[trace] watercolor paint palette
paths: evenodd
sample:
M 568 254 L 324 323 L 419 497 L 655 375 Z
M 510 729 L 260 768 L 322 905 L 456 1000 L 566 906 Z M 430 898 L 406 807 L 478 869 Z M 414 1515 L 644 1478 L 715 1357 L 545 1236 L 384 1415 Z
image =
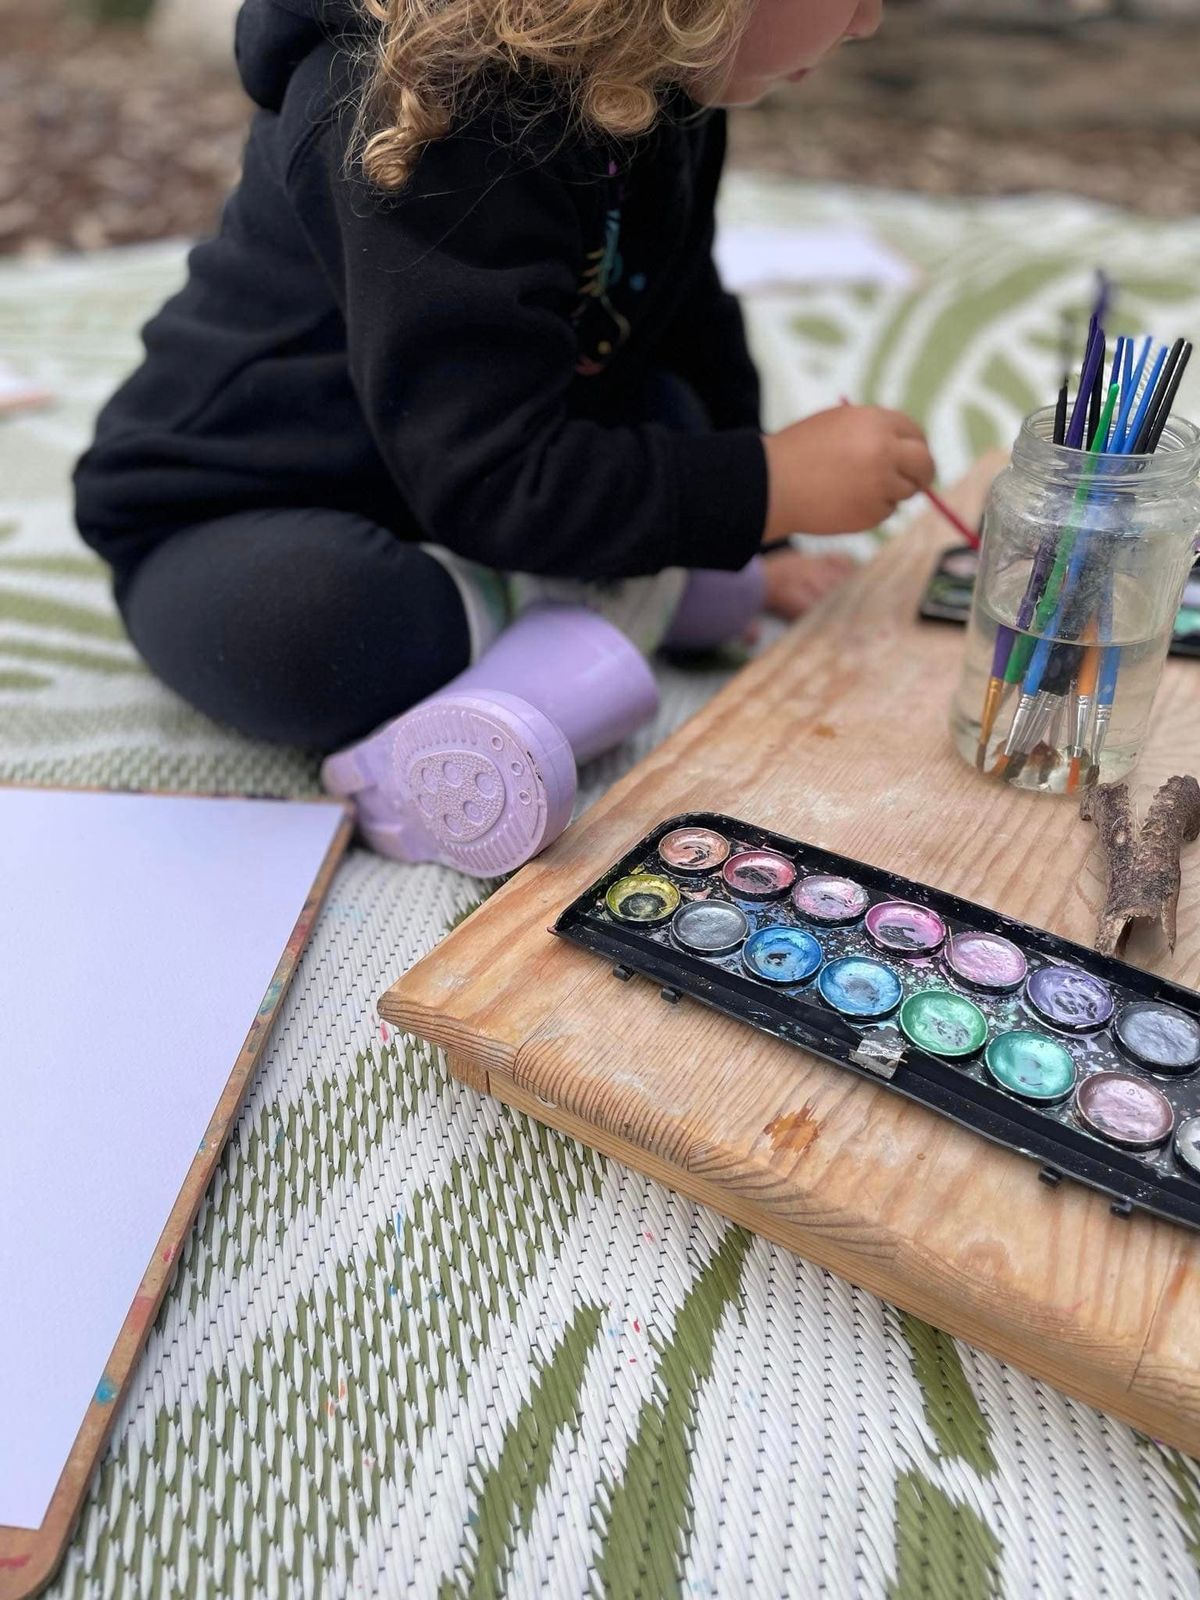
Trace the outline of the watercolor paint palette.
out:
M 1068 1176 L 1107 1193 L 1120 1215 L 1139 1208 L 1200 1228 L 1200 995 L 953 895 L 727 816 L 694 812 L 659 824 L 562 913 L 552 931 L 612 961 L 618 978 L 649 977 L 669 1001 L 690 997 L 891 1088 L 1042 1164 L 1041 1177 L 1053 1185 Z
M 970 612 L 979 562 L 979 550 L 962 544 L 943 551 L 923 593 L 919 608 L 920 618 L 965 625 Z M 1200 657 L 1200 563 L 1198 561 L 1185 587 L 1172 636 L 1169 654 L 1184 657 Z

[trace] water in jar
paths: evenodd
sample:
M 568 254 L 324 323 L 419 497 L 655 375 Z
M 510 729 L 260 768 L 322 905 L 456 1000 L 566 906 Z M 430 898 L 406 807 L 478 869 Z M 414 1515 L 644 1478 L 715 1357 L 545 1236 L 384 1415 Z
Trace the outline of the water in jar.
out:
M 964 664 L 950 719 L 955 744 L 964 758 L 1019 788 L 1054 793 L 1122 779 L 1135 764 L 1171 638 L 1174 611 L 1124 575 L 1113 578 L 1111 634 L 1094 648 L 1119 650 L 1111 710 L 1100 710 L 1100 671 L 1105 657 L 1097 656 L 1097 687 L 1087 703 L 1078 693 L 1085 658 L 1078 628 L 1067 637 L 1027 632 L 1026 652 L 1041 637 L 1051 637 L 1058 648 L 1052 650 L 1039 695 L 1022 706 L 1023 681 L 1007 686 L 985 750 L 980 752 L 981 718 L 991 677 L 997 631 L 1002 620 L 1016 616 L 1029 576 L 1028 564 L 1018 563 L 996 578 L 991 596 L 977 591 Z M 1019 741 L 1010 749 L 1010 734 L 1020 707 Z

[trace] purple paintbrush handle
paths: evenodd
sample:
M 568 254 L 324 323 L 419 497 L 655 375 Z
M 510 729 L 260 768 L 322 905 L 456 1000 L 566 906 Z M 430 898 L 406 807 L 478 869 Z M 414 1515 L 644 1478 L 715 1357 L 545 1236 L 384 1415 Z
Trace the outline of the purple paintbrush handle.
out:
M 1017 627 L 1023 630 L 1029 627 L 1038 599 L 1043 592 L 1052 567 L 1056 550 L 1056 533 L 1052 530 L 1044 534 L 1036 554 L 1025 593 L 1018 612 Z
M 1078 449 L 1082 447 L 1091 395 L 1105 352 L 1105 341 L 1103 333 L 1097 325 L 1088 349 L 1080 384 L 1065 443 L 1069 448 Z
M 995 643 L 991 674 L 992 679 L 1003 677 L 1012 646 L 1015 641 L 1015 632 L 1005 625 L 999 624 Z
M 1091 353 L 1096 345 L 1096 336 L 1099 332 L 1099 324 L 1093 314 L 1088 325 L 1088 337 L 1083 348 L 1083 368 L 1075 397 L 1075 405 L 1070 408 L 1070 420 L 1067 424 L 1066 433 L 1057 442 L 1064 446 L 1075 431 L 1075 421 L 1081 413 L 1085 416 L 1088 412 L 1088 401 L 1091 397 L 1090 387 L 1085 387 L 1088 376 L 1088 363 L 1091 359 Z M 1084 427 L 1080 421 L 1080 430 Z

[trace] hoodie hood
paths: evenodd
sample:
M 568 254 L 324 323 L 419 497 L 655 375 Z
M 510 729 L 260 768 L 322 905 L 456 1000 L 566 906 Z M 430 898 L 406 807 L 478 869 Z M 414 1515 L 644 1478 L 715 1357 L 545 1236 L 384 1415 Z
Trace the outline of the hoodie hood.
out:
M 236 20 L 235 53 L 240 78 L 251 99 L 262 108 L 276 112 L 281 106 L 292 75 L 312 50 L 328 39 L 369 32 L 375 26 L 359 0 L 244 0 Z

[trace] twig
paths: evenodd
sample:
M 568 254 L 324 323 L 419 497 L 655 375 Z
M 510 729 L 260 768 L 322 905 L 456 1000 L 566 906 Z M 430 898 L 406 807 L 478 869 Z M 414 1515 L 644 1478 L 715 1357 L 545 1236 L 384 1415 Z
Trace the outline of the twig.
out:
M 1173 952 L 1175 944 L 1177 904 L 1181 881 L 1180 856 L 1182 845 L 1200 837 L 1200 785 L 1193 776 L 1174 776 L 1158 790 L 1151 801 L 1144 824 L 1139 828 L 1127 784 L 1102 785 L 1084 796 L 1080 809 L 1081 818 L 1096 824 L 1107 860 L 1107 893 L 1096 931 L 1095 948 L 1104 955 L 1118 954 L 1135 920 L 1158 920 Z

